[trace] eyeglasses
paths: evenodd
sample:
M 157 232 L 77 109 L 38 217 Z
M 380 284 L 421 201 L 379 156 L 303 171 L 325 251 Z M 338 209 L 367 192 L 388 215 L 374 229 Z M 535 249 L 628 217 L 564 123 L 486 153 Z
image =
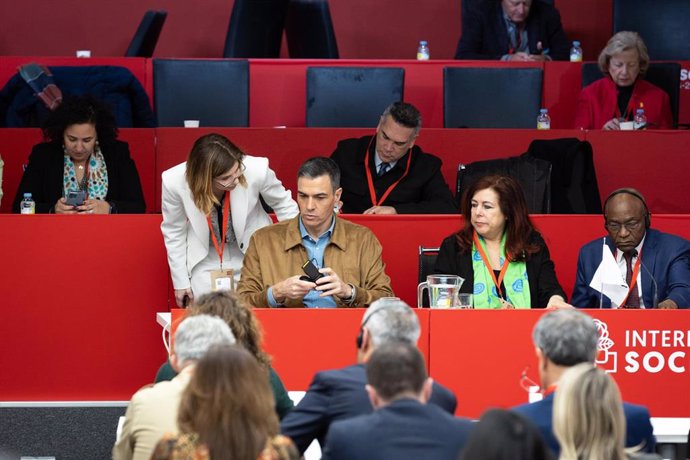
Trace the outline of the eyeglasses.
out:
M 237 172 L 233 175 L 222 180 L 218 177 L 213 180 L 221 186 L 224 187 L 231 185 L 241 178 L 246 170 L 246 166 L 240 163 Z
M 642 224 L 642 221 L 631 221 L 623 223 L 611 222 L 607 221 L 605 224 L 606 229 L 613 233 L 618 233 L 623 227 L 629 232 L 634 232 L 640 229 Z
M 534 393 L 538 391 L 542 387 L 532 380 L 527 374 L 529 370 L 528 366 L 524 368 L 521 374 L 519 382 L 520 386 L 528 393 Z

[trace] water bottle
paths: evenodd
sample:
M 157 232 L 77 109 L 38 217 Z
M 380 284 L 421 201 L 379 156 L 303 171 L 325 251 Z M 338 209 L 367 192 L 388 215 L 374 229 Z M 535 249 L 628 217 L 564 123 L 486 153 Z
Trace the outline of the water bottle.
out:
M 647 117 L 646 116 L 643 108 L 638 108 L 634 117 L 633 124 L 633 129 L 636 130 L 641 130 L 646 128 L 647 121 Z
M 21 214 L 35 214 L 35 203 L 32 198 L 32 193 L 23 193 L 23 199 L 20 204 L 20 208 Z
M 417 51 L 417 60 L 423 60 L 425 61 L 430 59 L 430 52 L 427 41 L 420 41 L 419 44 Z
M 583 52 L 579 41 L 573 41 L 572 46 L 570 50 L 570 62 L 582 62 L 583 58 Z
M 540 130 L 549 130 L 551 121 L 550 117 L 548 114 L 548 110 L 544 108 L 540 109 L 540 113 L 537 118 L 537 129 Z

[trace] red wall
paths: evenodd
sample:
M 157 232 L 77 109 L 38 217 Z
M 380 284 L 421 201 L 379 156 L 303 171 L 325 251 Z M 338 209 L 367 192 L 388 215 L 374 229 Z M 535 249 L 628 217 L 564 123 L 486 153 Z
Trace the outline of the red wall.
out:
M 181 0 L 121 0 L 117 2 L 96 0 L 87 4 L 78 0 L 67 0 L 52 2 L 34 0 L 24 1 L 0 1 L 0 18 L 4 19 L 0 33 L 0 55 L 73 55 L 77 49 L 90 49 L 93 56 L 122 56 L 146 9 L 166 9 L 169 14 L 161 35 L 156 53 L 157 57 L 221 57 L 233 1 L 207 0 L 200 2 Z M 460 0 L 329 0 L 341 58 L 413 58 L 418 41 L 424 39 L 429 41 L 432 59 L 452 59 L 460 32 Z M 559 0 L 557 4 L 568 36 L 582 41 L 586 59 L 593 59 L 609 37 L 611 28 L 611 0 Z

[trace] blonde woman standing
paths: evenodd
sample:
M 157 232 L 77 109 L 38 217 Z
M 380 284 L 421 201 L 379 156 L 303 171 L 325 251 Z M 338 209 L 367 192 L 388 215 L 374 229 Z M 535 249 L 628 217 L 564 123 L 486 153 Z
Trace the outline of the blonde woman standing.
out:
M 262 206 L 260 196 L 274 211 L 279 221 L 295 217 L 298 212 L 297 204 L 268 165 L 268 158 L 248 156 L 223 135 L 211 133 L 203 136 L 196 141 L 186 161 L 162 173 L 162 207 L 163 221 L 161 227 L 166 247 L 177 306 L 186 306 L 194 297 L 214 290 L 233 289 L 238 280 L 244 254 L 254 231 L 273 222 Z
M 582 363 L 568 369 L 563 375 L 555 394 L 553 414 L 553 431 L 561 446 L 560 460 L 596 460 L 661 459 L 655 454 L 635 454 L 642 446 L 629 449 L 625 449 L 626 429 L 626 421 L 619 389 L 611 377 L 602 370 L 589 363 Z

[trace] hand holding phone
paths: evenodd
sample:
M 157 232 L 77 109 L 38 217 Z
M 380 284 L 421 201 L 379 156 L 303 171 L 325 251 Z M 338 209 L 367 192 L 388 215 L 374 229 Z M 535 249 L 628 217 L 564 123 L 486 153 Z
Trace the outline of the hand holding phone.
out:
M 301 280 L 308 281 L 315 283 L 320 278 L 324 276 L 314 264 L 311 260 L 307 260 L 302 266 L 303 271 L 306 275 L 300 277 Z
M 73 190 L 69 190 L 65 199 L 65 203 L 70 206 L 81 206 L 86 198 L 86 194 L 84 190 L 79 190 L 77 191 Z

